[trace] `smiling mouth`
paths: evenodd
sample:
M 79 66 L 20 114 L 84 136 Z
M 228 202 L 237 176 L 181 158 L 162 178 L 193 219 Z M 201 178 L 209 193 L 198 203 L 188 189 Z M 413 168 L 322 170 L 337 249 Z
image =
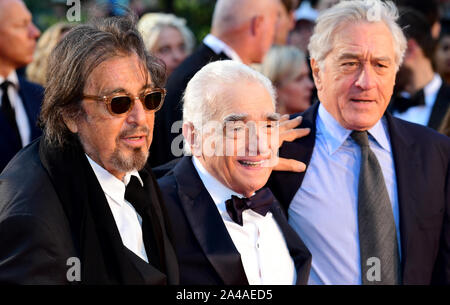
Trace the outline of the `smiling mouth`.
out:
M 238 160 L 238 162 L 242 165 L 246 167 L 259 167 L 267 160 L 254 161 L 242 160 Z

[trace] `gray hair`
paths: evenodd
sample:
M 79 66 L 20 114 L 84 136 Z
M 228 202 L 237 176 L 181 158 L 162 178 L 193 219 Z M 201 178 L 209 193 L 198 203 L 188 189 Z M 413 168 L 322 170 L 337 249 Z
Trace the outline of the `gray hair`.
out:
M 187 53 L 190 54 L 194 47 L 195 41 L 194 36 L 190 29 L 186 25 L 186 20 L 178 17 L 172 14 L 158 13 L 147 13 L 141 17 L 137 25 L 137 27 L 143 38 L 146 47 L 148 51 L 152 51 L 162 30 L 167 27 L 171 27 L 177 29 L 181 34 L 185 43 Z
M 196 130 L 200 133 L 202 128 L 205 124 L 218 117 L 223 100 L 221 96 L 224 92 L 237 83 L 253 82 L 258 83 L 270 94 L 274 109 L 276 106 L 276 93 L 269 79 L 257 71 L 249 67 L 244 64 L 229 60 L 223 60 L 210 63 L 197 72 L 189 82 L 186 88 L 183 99 L 183 123 L 191 122 Z M 184 145 L 184 149 L 187 154 L 191 153 L 189 145 Z
M 314 33 L 310 39 L 308 49 L 310 53 L 310 57 L 315 59 L 322 68 L 323 62 L 328 54 L 332 51 L 334 42 L 334 34 L 339 30 L 341 25 L 345 23 L 370 22 L 384 22 L 389 29 L 393 38 L 395 50 L 395 61 L 398 68 L 402 63 L 407 44 L 406 39 L 401 28 L 396 21 L 399 16 L 398 10 L 392 1 L 383 2 L 379 0 L 353 0 L 349 1 L 343 1 L 324 11 L 319 15 L 316 25 L 314 29 Z
M 155 86 L 160 87 L 164 86 L 166 76 L 164 63 L 147 53 L 141 37 L 135 26 L 135 19 L 131 16 L 125 17 L 114 17 L 102 19 L 96 23 L 81 25 L 74 28 L 60 41 L 50 55 L 47 73 L 47 85 L 39 121 L 44 133 L 44 138 L 48 143 L 60 146 L 72 142 L 73 138 L 72 134 L 66 125 L 64 119 L 78 120 L 84 113 L 81 104 L 83 97 L 83 92 L 88 78 L 91 73 L 98 65 L 107 60 L 119 56 L 128 56 L 135 53 L 140 60 L 144 69 L 148 71 Z
M 284 82 L 288 82 L 294 80 L 300 75 L 302 66 L 307 64 L 305 54 L 297 48 L 293 46 L 273 46 L 266 55 L 262 64 L 257 66 L 255 68 L 271 80 L 275 87 L 279 86 Z

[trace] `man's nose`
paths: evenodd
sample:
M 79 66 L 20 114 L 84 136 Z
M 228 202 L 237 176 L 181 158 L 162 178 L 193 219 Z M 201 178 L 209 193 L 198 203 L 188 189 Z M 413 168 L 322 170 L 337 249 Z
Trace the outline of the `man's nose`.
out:
M 35 39 L 36 39 L 40 36 L 41 32 L 40 31 L 34 24 L 35 23 L 31 23 L 29 29 L 29 37 Z
M 132 123 L 138 125 L 136 126 L 141 126 L 146 124 L 146 118 L 147 112 L 139 98 L 135 98 L 133 107 L 129 114 L 128 115 L 127 122 L 131 124 Z
M 266 130 L 265 124 L 254 124 L 248 123 L 248 144 L 247 148 L 250 156 L 263 155 L 270 153 L 270 136 Z
M 358 76 L 356 83 L 357 86 L 364 90 L 368 90 L 374 88 L 375 86 L 375 72 L 373 68 L 370 63 L 367 63 L 363 65 L 362 66 Z

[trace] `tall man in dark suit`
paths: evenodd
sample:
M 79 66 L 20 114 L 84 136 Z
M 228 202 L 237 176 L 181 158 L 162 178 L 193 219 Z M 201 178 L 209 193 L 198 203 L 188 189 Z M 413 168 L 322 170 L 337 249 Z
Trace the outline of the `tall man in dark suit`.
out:
M 163 64 L 146 53 L 143 42 L 131 17 L 105 19 L 95 24 L 81 25 L 69 32 L 56 47 L 49 60 L 49 77 L 40 119 L 43 124 L 44 135 L 16 155 L 0 176 L 0 282 L 15 283 L 60 284 L 72 283 L 95 284 L 173 284 L 178 282 L 178 267 L 167 229 L 167 222 L 158 187 L 151 173 L 142 169 L 146 163 L 152 138 L 155 111 L 161 107 L 165 93 L 163 87 L 165 75 Z
M 396 74 L 406 48 L 406 39 L 396 22 L 397 10 L 392 2 L 370 1 L 344 1 L 324 12 L 319 18 L 309 46 L 313 74 L 320 101 L 303 114 L 302 127 L 311 127 L 311 132 L 307 137 L 282 145 L 279 156 L 294 158 L 307 164 L 306 173 L 274 172 L 269 182 L 272 190 L 288 213 L 289 222 L 302 238 L 313 255 L 310 284 L 413 284 L 450 283 L 450 140 L 430 129 L 394 118 L 385 111 L 392 94 Z
M 224 285 L 265 284 L 305 284 L 309 273 L 311 258 L 309 252 L 295 232 L 288 224 L 281 207 L 268 188 L 262 189 L 272 170 L 273 162 L 277 160 L 279 115 L 275 113 L 275 94 L 269 80 L 245 65 L 232 61 L 221 61 L 208 64 L 197 73 L 188 84 L 184 98 L 183 115 L 183 134 L 187 142 L 185 149 L 194 156 L 184 156 L 170 173 L 158 181 L 160 185 L 174 231 L 174 244 L 179 262 L 181 284 L 219 284 Z
M 403 88 L 399 89 L 390 106 L 393 115 L 402 119 L 429 127 L 437 130 L 440 126 L 446 113 L 450 106 L 450 86 L 445 83 L 440 76 L 434 69 L 432 61 L 434 56 L 436 42 L 431 35 L 431 27 L 425 18 L 420 12 L 407 8 L 401 8 L 400 13 L 399 24 L 404 30 L 405 35 L 407 39 L 407 48 L 403 64 L 398 75 L 397 83 L 402 84 Z
M 160 131 L 155 133 L 154 144 L 151 148 L 150 166 L 154 167 L 167 162 L 182 155 L 181 143 L 183 139 L 181 132 L 182 107 L 181 102 L 183 93 L 189 81 L 197 71 L 210 62 L 226 59 L 230 59 L 248 64 L 261 62 L 274 40 L 279 11 L 281 7 L 279 0 L 219 0 L 216 4 L 212 22 L 211 33 L 206 36 L 199 48 L 178 67 L 171 75 L 167 84 L 168 93 L 165 104 L 155 120 L 155 128 Z
M 36 40 L 41 34 L 32 22 L 30 13 L 23 2 L 19 0 L 0 0 L 0 148 L 0 172 L 18 151 L 40 135 L 41 133 L 36 123 L 43 96 L 43 88 L 27 81 L 23 77 L 19 77 L 15 70 L 28 64 L 32 61 Z

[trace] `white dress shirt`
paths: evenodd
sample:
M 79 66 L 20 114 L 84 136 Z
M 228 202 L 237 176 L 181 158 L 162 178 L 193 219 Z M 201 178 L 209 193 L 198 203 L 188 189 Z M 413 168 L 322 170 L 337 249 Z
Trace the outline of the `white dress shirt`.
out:
M 100 184 L 105 195 L 124 245 L 142 259 L 148 263 L 148 259 L 143 241 L 142 230 L 142 219 L 131 204 L 125 198 L 126 185 L 130 182 L 131 176 L 136 176 L 142 185 L 143 185 L 142 179 L 140 178 L 139 173 L 135 170 L 126 174 L 122 182 L 86 155 L 93 170 Z
M 425 100 L 425 105 L 414 106 L 409 108 L 404 112 L 401 113 L 397 112 L 392 113 L 394 116 L 404 120 L 426 126 L 428 124 L 432 111 L 434 105 L 440 88 L 442 84 L 442 79 L 439 74 L 435 73 L 434 78 L 423 88 L 424 92 Z M 402 93 L 403 97 L 408 97 L 406 93 Z
M 240 254 L 246 276 L 250 285 L 275 285 L 279 284 L 288 285 L 295 284 L 296 280 L 296 271 L 293 260 L 290 255 L 283 235 L 273 217 L 272 213 L 270 212 L 263 216 L 249 209 L 242 212 L 243 222 L 243 227 L 232 220 L 226 210 L 226 206 L 225 201 L 229 199 L 234 195 L 242 198 L 243 196 L 226 187 L 216 179 L 205 169 L 197 158 L 193 157 L 193 163 L 205 187 L 216 205 L 228 232 L 236 248 Z
M 325 109 L 322 105 L 319 105 L 316 127 L 317 129 L 314 150 L 301 186 L 295 195 L 288 209 L 289 223 L 302 238 L 312 255 L 312 267 L 308 284 L 361 284 L 361 274 L 357 208 L 358 200 L 358 186 L 361 155 L 359 147 L 350 136 L 351 131 L 342 127 Z M 400 246 L 398 198 L 394 164 L 387 126 L 384 118 L 369 130 L 369 144 L 371 149 L 375 154 L 381 167 L 389 196 L 392 205 L 398 240 Z
M 226 55 L 231 59 L 238 62 L 242 63 L 242 61 L 239 55 L 229 46 L 224 42 L 215 36 L 211 34 L 209 34 L 204 38 L 203 43 L 206 45 L 210 48 L 218 55 L 223 52 Z
M 29 120 L 24 106 L 19 94 L 19 82 L 18 77 L 14 69 L 7 77 L 6 79 L 14 85 L 8 87 L 8 95 L 11 105 L 15 112 L 16 121 L 21 138 L 22 146 L 24 147 L 30 143 L 30 137 L 31 133 Z M 3 90 L 0 89 L 0 108 L 2 102 L 3 94 Z M 5 80 L 4 76 L 0 76 L 0 84 L 2 84 Z

